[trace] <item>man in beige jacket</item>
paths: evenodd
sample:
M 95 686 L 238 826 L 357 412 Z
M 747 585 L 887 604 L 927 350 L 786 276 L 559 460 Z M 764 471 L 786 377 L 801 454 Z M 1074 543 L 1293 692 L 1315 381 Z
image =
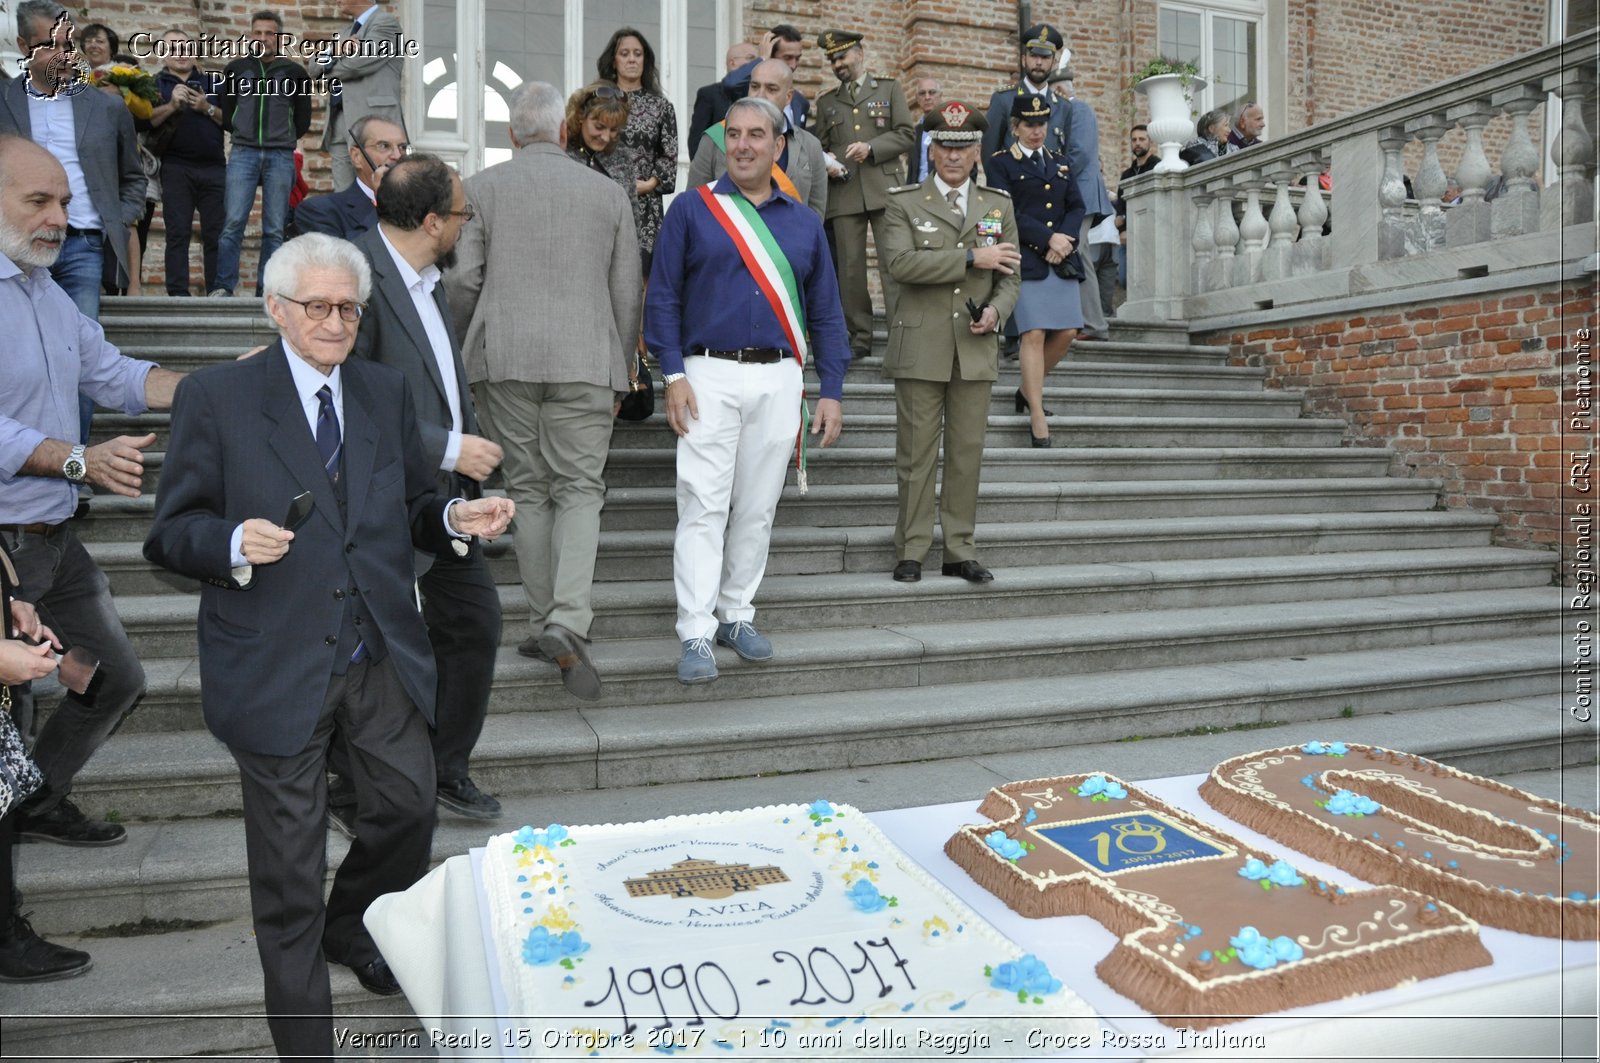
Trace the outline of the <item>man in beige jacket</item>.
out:
M 515 156 L 465 180 L 467 198 L 476 215 L 465 223 L 458 246 L 458 266 L 446 275 L 453 319 L 464 332 L 462 355 L 484 433 L 503 447 L 506 490 L 519 506 L 513 536 L 534 635 L 518 651 L 559 665 L 567 691 L 588 701 L 601 697 L 601 680 L 590 658 L 591 592 L 605 490 L 604 477 L 616 396 L 629 390 L 628 359 L 639 336 L 642 280 L 632 209 L 614 181 L 574 163 L 565 153 L 564 97 L 548 83 L 530 82 L 513 96 L 509 121 Z

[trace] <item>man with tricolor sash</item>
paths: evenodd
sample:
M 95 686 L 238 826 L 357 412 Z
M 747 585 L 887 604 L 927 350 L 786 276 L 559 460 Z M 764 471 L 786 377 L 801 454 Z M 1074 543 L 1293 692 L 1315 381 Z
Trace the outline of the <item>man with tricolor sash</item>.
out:
M 850 356 L 834 270 L 820 219 L 774 180 L 772 167 L 785 146 L 783 114 L 767 99 L 747 98 L 731 105 L 724 123 L 727 173 L 717 181 L 674 199 L 658 237 L 645 306 L 644 337 L 663 372 L 667 421 L 677 436 L 677 524 L 674 552 L 678 636 L 682 644 L 677 677 L 686 684 L 712 681 L 718 674 L 712 644 L 725 645 L 746 661 L 771 660 L 773 645 L 754 627 L 753 599 L 765 568 L 771 531 L 790 456 L 797 451 L 801 491 L 806 489 L 803 366 L 812 357 L 822 386 L 809 427 L 812 441 L 826 448 L 840 436 L 842 384 Z
M 785 111 L 784 147 L 773 167 L 771 176 L 781 190 L 810 207 L 821 218 L 825 216 L 828 187 L 826 158 L 820 143 L 815 136 L 789 122 Z M 727 170 L 724 123 L 719 121 L 703 134 L 690 167 L 688 185 L 690 189 L 712 183 Z M 766 99 L 783 111 L 794 95 L 792 71 L 783 60 L 771 59 L 758 64 L 751 70 L 748 97 Z

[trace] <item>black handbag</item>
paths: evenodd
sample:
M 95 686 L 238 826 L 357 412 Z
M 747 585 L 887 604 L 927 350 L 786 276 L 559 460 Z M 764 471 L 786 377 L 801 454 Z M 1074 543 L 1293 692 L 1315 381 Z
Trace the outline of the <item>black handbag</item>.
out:
M 1085 268 L 1079 251 L 1075 249 L 1070 256 L 1051 266 L 1057 276 L 1063 279 L 1080 281 L 1085 279 Z
M 622 400 L 617 417 L 629 421 L 643 421 L 653 414 L 655 407 L 655 399 L 653 385 L 653 378 L 643 357 L 636 353 L 636 379 L 631 389 Z

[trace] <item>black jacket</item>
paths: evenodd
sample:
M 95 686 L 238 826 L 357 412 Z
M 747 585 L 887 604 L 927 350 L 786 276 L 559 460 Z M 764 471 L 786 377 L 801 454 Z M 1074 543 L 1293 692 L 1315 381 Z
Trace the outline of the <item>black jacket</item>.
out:
M 235 60 L 224 69 L 222 85 L 217 95 L 223 114 L 223 126 L 233 137 L 233 144 L 257 148 L 292 150 L 311 125 L 311 80 L 304 67 L 280 56 L 269 60 L 248 57 Z

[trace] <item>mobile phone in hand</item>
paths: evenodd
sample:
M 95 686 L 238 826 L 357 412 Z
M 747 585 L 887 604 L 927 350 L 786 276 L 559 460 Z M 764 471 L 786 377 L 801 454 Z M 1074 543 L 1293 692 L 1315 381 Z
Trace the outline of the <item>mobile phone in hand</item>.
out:
M 312 492 L 306 490 L 292 499 L 282 527 L 291 532 L 298 531 L 306 522 L 315 510 L 315 501 Z
M 981 320 L 983 313 L 983 308 L 975 303 L 973 299 L 967 298 L 966 304 L 971 320 L 975 323 Z

